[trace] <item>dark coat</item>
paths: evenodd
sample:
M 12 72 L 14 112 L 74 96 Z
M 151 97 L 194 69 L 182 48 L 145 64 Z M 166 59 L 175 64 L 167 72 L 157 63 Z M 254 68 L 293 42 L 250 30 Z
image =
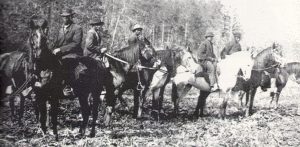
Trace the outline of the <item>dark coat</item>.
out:
M 221 54 L 221 58 L 224 59 L 225 57 L 225 55 L 230 55 L 234 53 L 242 50 L 241 47 L 240 43 L 239 43 L 235 41 L 230 41 L 232 42 L 227 43 L 223 50 L 222 50 Z
M 200 46 L 197 54 L 198 60 L 208 60 L 215 59 L 216 57 L 214 53 L 213 46 L 213 44 L 208 40 L 204 40 L 206 41 L 202 42 Z
M 84 56 L 95 57 L 100 55 L 101 53 L 101 47 L 102 49 L 101 43 L 101 39 L 102 41 L 100 34 L 95 31 L 95 30 L 92 29 L 87 32 L 87 33 L 85 45 L 84 52 Z
M 82 55 L 83 53 L 81 46 L 82 38 L 82 33 L 83 35 L 82 28 L 78 25 L 73 23 L 68 27 L 66 31 L 65 31 L 63 27 L 59 30 L 59 33 L 53 45 L 52 44 L 52 49 L 59 48 L 61 49 L 61 51 L 58 55 L 63 59 L 68 58 L 75 58 Z
M 129 37 L 128 42 L 129 46 L 135 45 L 135 44 L 139 43 L 140 47 L 140 48 L 144 48 L 146 46 L 144 45 L 149 45 L 150 47 L 151 44 L 149 40 L 148 40 L 144 37 L 140 39 L 134 34 L 133 34 Z

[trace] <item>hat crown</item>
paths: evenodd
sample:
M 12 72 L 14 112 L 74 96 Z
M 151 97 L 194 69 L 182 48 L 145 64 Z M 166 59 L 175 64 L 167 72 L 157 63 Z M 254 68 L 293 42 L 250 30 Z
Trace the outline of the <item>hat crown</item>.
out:
M 63 8 L 61 15 L 62 16 L 67 16 L 75 14 L 73 10 L 74 9 L 68 8 L 64 9 Z
M 237 37 L 241 37 L 241 33 L 239 32 L 235 32 L 234 31 L 233 36 Z
M 98 18 L 94 18 L 88 23 L 91 25 L 101 25 L 105 23 L 101 20 L 103 19 Z
M 206 32 L 205 37 L 213 37 L 215 35 L 211 32 Z
M 132 31 L 136 30 L 137 29 L 143 29 L 141 25 L 137 24 L 135 24 L 132 29 Z

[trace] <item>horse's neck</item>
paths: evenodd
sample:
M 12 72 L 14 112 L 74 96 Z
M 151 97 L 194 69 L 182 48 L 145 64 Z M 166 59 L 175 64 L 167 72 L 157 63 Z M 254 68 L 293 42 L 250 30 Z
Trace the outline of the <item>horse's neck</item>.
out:
M 287 65 L 286 63 L 285 69 L 291 76 L 291 74 L 300 75 L 300 63 L 288 63 Z
M 139 46 L 137 45 L 133 45 L 126 47 L 113 53 L 114 56 L 115 54 L 115 56 L 124 60 L 130 63 L 130 64 L 134 64 L 138 61 L 139 57 Z

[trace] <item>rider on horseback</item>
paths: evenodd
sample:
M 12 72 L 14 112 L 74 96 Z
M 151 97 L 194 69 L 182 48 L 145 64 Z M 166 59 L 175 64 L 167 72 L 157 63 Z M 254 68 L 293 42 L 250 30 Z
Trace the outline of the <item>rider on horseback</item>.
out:
M 107 50 L 107 48 L 104 44 L 103 46 L 101 32 L 103 32 L 103 28 L 104 22 L 100 19 L 94 19 L 90 21 L 91 28 L 87 33 L 87 34 L 84 51 L 84 56 L 88 56 L 93 58 L 100 63 L 100 67 L 103 61 L 103 52 L 104 54 Z M 104 66 L 108 67 L 107 62 L 103 63 L 107 65 Z
M 224 59 L 225 57 L 225 55 L 231 55 L 231 54 L 242 50 L 241 47 L 240 42 L 239 44 L 241 37 L 241 33 L 237 32 L 234 32 L 233 34 L 234 38 L 231 42 L 227 43 L 223 50 L 221 52 L 221 59 Z
M 59 57 L 62 63 L 63 69 L 63 77 L 65 86 L 64 91 L 72 92 L 71 83 L 71 82 L 74 78 L 74 70 L 76 66 L 76 62 L 74 62 L 78 57 L 82 55 L 82 50 L 81 46 L 82 38 L 82 30 L 81 26 L 78 25 L 73 22 L 74 11 L 71 9 L 66 9 L 62 11 L 61 16 L 63 19 L 63 25 L 61 29 L 60 29 L 56 39 L 53 45 L 52 46 L 52 52 Z
M 211 91 L 216 91 L 218 88 L 216 72 L 216 67 L 217 59 L 215 54 L 214 53 L 212 39 L 213 41 L 214 34 L 211 32 L 207 32 L 205 35 L 205 41 L 200 45 L 198 53 L 198 59 L 201 64 L 207 72 L 209 75 L 210 87 L 211 85 Z
M 156 54 L 156 53 L 149 40 L 142 35 L 142 31 L 143 29 L 141 25 L 137 24 L 135 24 L 132 28 L 132 32 L 133 32 L 132 36 L 129 37 L 128 42 L 129 46 L 132 46 L 137 44 L 139 45 L 139 49 L 140 53 L 139 54 L 145 58 L 138 58 L 142 61 L 140 62 L 143 63 L 150 64 L 150 66 L 153 66 L 154 62 L 153 58 Z M 150 51 L 153 54 L 149 54 L 149 49 Z M 146 60 L 148 61 L 145 61 Z

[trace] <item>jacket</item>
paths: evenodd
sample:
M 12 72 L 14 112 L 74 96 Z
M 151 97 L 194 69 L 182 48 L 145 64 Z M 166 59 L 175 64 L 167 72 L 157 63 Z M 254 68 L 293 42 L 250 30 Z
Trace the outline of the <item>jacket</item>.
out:
M 82 33 L 83 35 L 82 28 L 78 25 L 73 23 L 70 25 L 65 29 L 64 30 L 64 26 L 60 29 L 56 39 L 54 43 L 54 45 L 52 45 L 52 49 L 59 48 L 61 49 L 60 53 L 57 55 L 59 56 L 63 59 L 68 58 L 77 58 L 77 57 L 82 55 L 83 53 L 81 46 L 82 38 Z
M 216 58 L 216 57 L 213 50 L 213 44 L 208 40 L 206 40 L 200 45 L 199 50 L 197 56 L 198 56 L 198 60 L 211 60 L 215 58 Z
M 225 57 L 225 55 L 230 55 L 234 53 L 242 50 L 241 47 L 240 43 L 239 43 L 235 41 L 230 41 L 232 42 L 227 43 L 221 53 L 221 58 L 224 59 Z
M 100 55 L 102 46 L 101 45 L 101 39 L 102 41 L 100 34 L 95 31 L 94 29 L 90 29 L 87 33 L 85 44 L 84 52 L 84 56 L 96 57 L 96 56 Z

